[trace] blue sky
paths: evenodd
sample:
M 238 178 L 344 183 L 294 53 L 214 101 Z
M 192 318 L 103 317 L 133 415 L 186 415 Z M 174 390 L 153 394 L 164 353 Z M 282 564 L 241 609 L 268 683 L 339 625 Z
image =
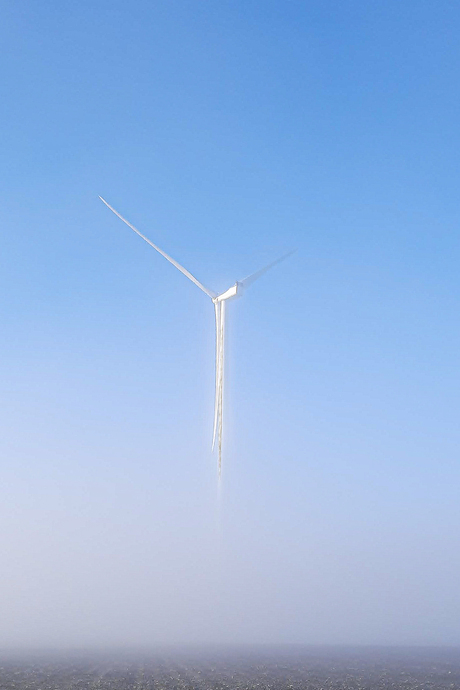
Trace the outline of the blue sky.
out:
M 3 494 L 0 511 L 5 568 L 0 589 L 7 612 L 0 634 L 0 644 L 92 644 L 176 641 L 460 644 L 460 599 L 458 594 L 460 338 L 459 154 L 459 8 L 454 2 L 148 2 L 4 3 L 1 34 L 0 302 L 3 336 L 0 342 Z M 213 308 L 205 296 L 110 213 L 96 197 L 99 193 L 210 288 L 220 291 L 293 247 L 298 253 L 256 282 L 242 299 L 229 305 L 224 474 L 220 508 L 216 506 L 216 459 L 211 453 L 214 359 Z

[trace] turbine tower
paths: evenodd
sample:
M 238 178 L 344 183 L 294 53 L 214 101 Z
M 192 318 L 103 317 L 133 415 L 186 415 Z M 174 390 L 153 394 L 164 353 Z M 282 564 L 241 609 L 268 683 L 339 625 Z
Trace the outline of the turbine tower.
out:
M 224 383 L 224 352 L 225 330 L 225 306 L 227 301 L 239 297 L 246 288 L 268 270 L 285 259 L 293 253 L 292 251 L 282 256 L 265 267 L 250 275 L 242 281 L 237 281 L 228 289 L 220 295 L 207 288 L 201 283 L 188 271 L 152 242 L 118 212 L 99 195 L 102 202 L 119 218 L 144 240 L 186 276 L 212 300 L 215 310 L 216 335 L 215 396 L 214 421 L 212 447 L 213 451 L 217 438 L 218 454 L 218 470 L 219 478 L 221 477 L 222 461 L 223 411 Z

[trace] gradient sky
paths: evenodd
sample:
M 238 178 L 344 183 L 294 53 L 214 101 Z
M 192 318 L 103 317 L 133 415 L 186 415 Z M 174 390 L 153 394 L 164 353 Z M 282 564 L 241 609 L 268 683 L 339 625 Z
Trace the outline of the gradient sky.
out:
M 33 645 L 69 646 L 171 642 L 254 642 L 460 644 L 460 462 L 460 389 L 459 4 L 448 0 L 324 1 L 51 1 L 44 3 L 2 2 L 1 40 L 0 257 L 1 373 L 0 646 Z M 213 290 L 222 290 L 294 247 L 298 253 L 256 282 L 241 300 L 229 304 L 223 485 L 217 497 L 216 457 L 211 454 L 214 371 L 214 309 L 206 296 L 126 227 L 98 200 L 98 193 Z

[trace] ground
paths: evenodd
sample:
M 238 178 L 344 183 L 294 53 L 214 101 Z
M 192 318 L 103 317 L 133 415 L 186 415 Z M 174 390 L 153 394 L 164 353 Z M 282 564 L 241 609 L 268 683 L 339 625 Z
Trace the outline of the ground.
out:
M 293 647 L 242 648 L 203 650 L 169 650 L 161 652 L 134 651 L 128 652 L 0 652 L 0 690 L 164 690 L 185 689 L 221 690 L 225 688 L 247 690 L 398 690 L 460 690 L 460 649 L 333 648 Z

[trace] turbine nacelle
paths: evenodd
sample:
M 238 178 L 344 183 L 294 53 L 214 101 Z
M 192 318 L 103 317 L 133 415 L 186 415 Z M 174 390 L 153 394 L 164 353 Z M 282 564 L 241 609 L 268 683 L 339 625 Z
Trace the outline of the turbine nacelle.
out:
M 219 295 L 212 300 L 215 304 L 229 299 L 237 297 L 239 292 L 241 292 L 242 286 L 237 282 L 223 293 Z

